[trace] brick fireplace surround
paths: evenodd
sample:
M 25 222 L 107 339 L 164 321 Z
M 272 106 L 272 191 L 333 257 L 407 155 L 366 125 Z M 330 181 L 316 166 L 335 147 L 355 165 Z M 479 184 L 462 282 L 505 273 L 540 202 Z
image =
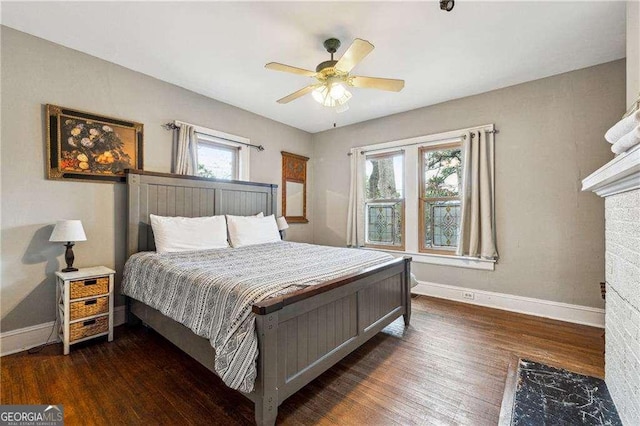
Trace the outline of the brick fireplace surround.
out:
M 605 381 L 622 420 L 625 425 L 640 425 L 640 145 L 617 157 L 583 180 L 583 191 L 592 191 L 605 198 L 606 270 L 606 293 L 605 328 L 606 343 L 605 366 Z

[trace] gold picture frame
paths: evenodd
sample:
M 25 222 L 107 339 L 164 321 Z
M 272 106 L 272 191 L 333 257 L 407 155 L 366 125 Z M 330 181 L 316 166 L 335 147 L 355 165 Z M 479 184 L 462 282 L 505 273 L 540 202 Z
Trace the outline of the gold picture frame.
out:
M 82 180 L 105 182 L 125 182 L 125 169 L 143 169 L 143 124 L 132 121 L 109 117 L 54 105 L 46 104 L 47 128 L 47 178 L 58 180 Z
M 288 223 L 308 223 L 307 214 L 307 163 L 310 158 L 289 152 L 281 151 L 282 159 L 282 214 Z

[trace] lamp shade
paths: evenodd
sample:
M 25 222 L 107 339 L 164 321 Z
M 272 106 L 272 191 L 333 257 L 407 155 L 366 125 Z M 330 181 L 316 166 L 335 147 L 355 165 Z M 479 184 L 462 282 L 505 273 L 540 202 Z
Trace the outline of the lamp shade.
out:
M 86 241 L 87 239 L 82 224 L 80 220 L 62 220 L 57 222 L 51 235 L 49 241 L 54 242 L 65 242 Z
M 279 217 L 278 216 L 277 221 L 278 230 L 281 231 L 286 229 L 290 227 L 289 226 L 285 218 L 286 217 Z

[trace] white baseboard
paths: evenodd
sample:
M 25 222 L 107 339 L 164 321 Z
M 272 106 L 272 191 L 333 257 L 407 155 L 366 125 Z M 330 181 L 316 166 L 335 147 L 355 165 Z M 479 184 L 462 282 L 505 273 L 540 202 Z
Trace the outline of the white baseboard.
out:
M 36 347 L 46 343 L 55 343 L 60 341 L 56 330 L 52 331 L 55 321 L 6 332 L 0 334 L 0 356 L 9 355 Z M 114 308 L 114 326 L 118 326 L 125 323 L 125 306 L 118 306 Z M 51 336 L 49 341 L 46 340 Z
M 498 309 L 531 315 L 602 328 L 604 328 L 604 321 L 605 313 L 604 309 L 519 296 L 434 283 L 419 281 L 417 285 L 412 289 L 412 293 L 451 300 Z M 474 299 L 472 300 L 462 297 L 465 292 L 473 293 Z

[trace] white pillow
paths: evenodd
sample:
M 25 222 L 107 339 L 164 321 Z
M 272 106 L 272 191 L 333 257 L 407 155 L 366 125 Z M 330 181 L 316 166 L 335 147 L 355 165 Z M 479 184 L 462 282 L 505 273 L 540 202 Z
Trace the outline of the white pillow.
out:
M 264 217 L 264 213 L 262 212 L 259 213 L 254 215 L 243 216 L 231 215 L 226 215 L 227 219 L 230 217 L 241 217 L 258 218 L 262 218 Z
M 221 248 L 228 248 L 226 221 L 224 216 L 194 217 L 196 218 L 180 217 L 164 217 L 151 214 L 150 217 L 157 252 L 162 253 Z
M 243 216 L 231 215 L 226 215 L 227 218 L 232 217 L 249 217 L 260 218 L 264 217 L 264 213 L 262 212 L 259 213 L 254 215 Z
M 241 216 L 233 216 L 227 215 L 227 224 L 231 245 L 235 248 L 251 245 L 281 241 L 281 239 L 274 215 L 263 217 L 259 217 L 249 216 L 245 217 Z

